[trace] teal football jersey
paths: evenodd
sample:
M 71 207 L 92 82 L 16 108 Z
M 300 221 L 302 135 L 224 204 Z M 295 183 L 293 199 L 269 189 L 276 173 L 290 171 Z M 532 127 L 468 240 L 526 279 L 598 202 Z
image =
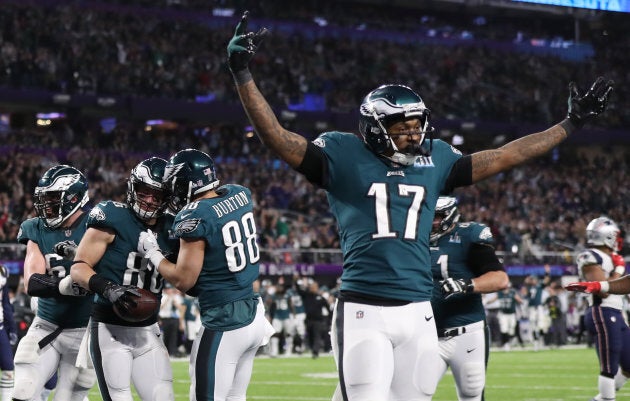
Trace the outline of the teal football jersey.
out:
M 462 326 L 486 319 L 481 294 L 456 294 L 445 300 L 441 290 L 439 281 L 450 277 L 456 279 L 471 279 L 477 276 L 469 266 L 469 251 L 472 244 L 477 243 L 487 243 L 491 245 L 494 241 L 490 228 L 482 224 L 471 222 L 460 223 L 449 233 L 439 238 L 430 248 L 431 253 L 432 271 L 434 282 L 432 305 L 438 329 Z
M 141 257 L 137 252 L 140 233 L 148 229 L 145 225 L 126 204 L 112 201 L 105 201 L 98 204 L 89 214 L 87 224 L 88 228 L 106 228 L 115 231 L 115 239 L 108 247 L 102 258 L 94 267 L 95 271 L 107 279 L 117 284 L 126 285 L 132 285 L 149 290 L 160 298 L 163 286 L 163 279 L 156 269 L 149 265 L 149 259 Z M 173 215 L 165 214 L 158 219 L 156 224 L 151 229 L 157 236 L 158 243 L 164 255 L 168 257 L 175 252 L 178 246 L 178 241 L 169 233 L 173 220 Z M 97 294 L 96 302 L 102 305 L 108 305 L 110 302 Z
M 19 243 L 26 244 L 29 240 L 37 243 L 39 248 L 45 259 L 47 274 L 63 277 L 70 274 L 71 261 L 65 260 L 54 252 L 54 244 L 63 241 L 72 241 L 78 245 L 86 230 L 87 214 L 83 214 L 75 222 L 72 227 L 52 229 L 47 227 L 40 218 L 32 218 L 23 222 L 20 227 L 17 238 Z M 37 315 L 47 321 L 55 324 L 62 328 L 77 328 L 86 326 L 92 309 L 92 296 L 78 297 L 67 297 L 55 298 L 39 298 Z
M 428 157 L 419 157 L 414 165 L 406 166 L 394 165 L 386 159 L 377 158 L 358 137 L 352 134 L 336 132 L 328 132 L 319 136 L 314 142 L 326 155 L 328 162 L 328 181 L 326 187 L 330 209 L 337 221 L 344 261 L 341 290 L 358 292 L 370 296 L 405 301 L 430 301 L 433 286 L 430 267 L 429 238 L 436 201 L 442 190 L 453 165 L 462 155 L 458 150 L 440 140 L 433 140 L 432 156 Z
M 512 287 L 507 290 L 501 291 L 498 292 L 498 298 L 500 305 L 500 311 L 503 313 L 512 314 L 516 313 L 516 305 L 517 303 L 515 298 L 516 292 Z
M 191 202 L 177 214 L 173 227 L 174 235 L 179 238 L 188 239 L 204 239 L 206 243 L 203 265 L 192 292 L 197 294 L 200 306 L 202 322 L 206 328 L 227 330 L 245 326 L 251 322 L 255 315 L 257 301 L 252 286 L 253 282 L 258 278 L 260 254 L 257 242 L 257 233 L 253 211 L 253 203 L 249 189 L 239 185 L 227 184 L 217 189 L 218 197 Z

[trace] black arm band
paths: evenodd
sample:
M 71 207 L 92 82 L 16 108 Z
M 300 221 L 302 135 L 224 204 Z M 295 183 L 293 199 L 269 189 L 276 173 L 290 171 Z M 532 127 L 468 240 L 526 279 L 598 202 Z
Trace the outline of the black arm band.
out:
M 303 159 L 300 165 L 294 169 L 304 175 L 308 181 L 320 187 L 325 188 L 327 184 L 327 171 L 328 165 L 326 161 L 325 156 L 322 150 L 311 142 L 308 142 L 306 151 Z
M 98 274 L 94 274 L 96 275 L 91 276 L 88 282 L 88 286 L 90 291 L 97 293 L 102 295 L 106 288 L 114 283 L 106 279 L 102 276 Z
M 450 194 L 454 188 L 471 185 L 473 183 L 472 178 L 472 158 L 469 154 L 456 161 L 452 167 L 442 192 L 444 194 Z
M 45 274 L 34 273 L 29 279 L 28 286 L 27 294 L 31 296 L 46 298 L 60 297 L 61 295 L 59 291 L 59 282 L 62 280 L 58 277 L 52 276 Z
M 568 118 L 567 118 L 558 124 L 566 131 L 568 137 L 570 134 L 579 128 Z
M 468 256 L 468 260 L 471 268 L 477 277 L 489 271 L 505 271 L 502 263 L 498 258 L 492 245 L 481 243 L 473 243 L 470 247 Z

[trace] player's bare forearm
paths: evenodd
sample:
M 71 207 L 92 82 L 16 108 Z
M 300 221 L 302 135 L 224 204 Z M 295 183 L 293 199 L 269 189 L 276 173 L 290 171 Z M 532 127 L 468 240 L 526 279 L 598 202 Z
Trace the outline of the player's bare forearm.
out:
M 278 121 L 273 111 L 252 80 L 242 85 L 238 85 L 237 88 L 243 106 L 257 134 L 263 143 L 291 166 L 294 168 L 300 165 L 304 157 L 307 146 L 307 141 L 304 137 L 283 128 Z
M 480 276 L 473 279 L 475 285 L 474 290 L 475 293 L 491 293 L 502 290 L 508 287 L 509 283 L 509 277 L 505 271 L 492 271 L 484 273 Z
M 625 276 L 609 282 L 609 288 L 608 293 L 615 294 L 630 294 L 630 275 L 625 275 Z
M 472 155 L 472 174 L 473 182 L 477 182 L 484 179 L 510 169 L 514 167 L 544 154 L 548 152 L 563 141 L 567 137 L 567 133 L 564 128 L 558 124 L 553 126 L 546 130 L 538 133 L 531 134 L 508 143 L 500 148 L 496 149 L 477 152 Z

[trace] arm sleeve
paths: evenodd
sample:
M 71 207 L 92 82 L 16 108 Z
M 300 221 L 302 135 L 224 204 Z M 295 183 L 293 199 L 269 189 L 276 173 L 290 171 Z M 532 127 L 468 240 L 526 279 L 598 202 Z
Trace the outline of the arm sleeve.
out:
M 295 170 L 305 176 L 309 182 L 320 187 L 325 187 L 327 183 L 327 163 L 326 158 L 322 150 L 311 142 L 308 142 L 306 151 L 302 162 Z
M 44 274 L 37 273 L 31 275 L 28 284 L 28 295 L 37 297 L 46 298 L 60 297 L 61 295 L 59 291 L 59 283 L 61 278 Z
M 470 155 L 466 155 L 457 160 L 454 164 L 447 178 L 444 188 L 443 193 L 447 194 L 451 193 L 454 189 L 458 187 L 467 186 L 472 184 L 472 160 Z
M 473 243 L 470 247 L 468 257 L 470 267 L 477 277 L 489 271 L 504 271 L 503 265 L 496 255 L 494 247 L 492 245 L 485 243 Z

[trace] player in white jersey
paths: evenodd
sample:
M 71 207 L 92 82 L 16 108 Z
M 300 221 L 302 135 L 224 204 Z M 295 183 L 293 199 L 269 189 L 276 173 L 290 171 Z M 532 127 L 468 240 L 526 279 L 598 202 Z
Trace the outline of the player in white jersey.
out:
M 585 321 L 587 327 L 595 337 L 595 342 L 600 365 L 600 373 L 598 381 L 599 394 L 592 400 L 614 401 L 616 392 L 625 382 L 630 371 L 630 329 L 623 319 L 622 311 L 623 305 L 622 296 L 613 294 L 630 293 L 630 280 L 627 276 L 609 283 L 625 272 L 625 266 L 616 265 L 620 262 L 613 262 L 613 256 L 616 249 L 619 230 L 615 222 L 606 217 L 599 217 L 589 223 L 586 230 L 587 244 L 592 247 L 580 253 L 576 258 L 580 276 L 588 281 L 569 284 L 566 288 L 573 291 L 587 292 L 592 294 L 589 300 L 589 307 L 586 312 Z

